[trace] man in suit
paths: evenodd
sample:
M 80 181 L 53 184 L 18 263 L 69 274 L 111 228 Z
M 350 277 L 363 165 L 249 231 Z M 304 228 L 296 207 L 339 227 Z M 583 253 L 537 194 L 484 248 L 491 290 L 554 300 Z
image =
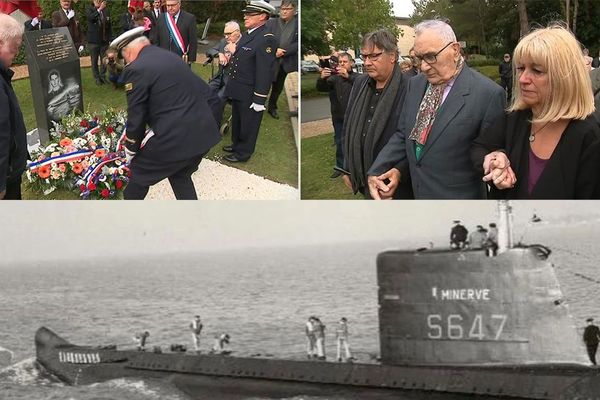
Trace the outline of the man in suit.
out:
M 51 20 L 52 18 L 52 26 L 56 28 L 59 27 L 67 27 L 69 31 L 76 49 L 80 54 L 83 50 L 83 36 L 81 30 L 80 24 L 74 11 L 71 7 L 72 0 L 60 0 L 60 5 L 61 9 L 52 13 Z
M 147 32 L 148 36 L 153 44 L 155 44 L 153 41 L 156 35 L 158 21 L 162 13 L 161 8 L 161 0 L 156 0 L 152 2 L 152 8 L 149 10 L 144 10 L 144 16 L 150 19 L 151 23 L 151 27 L 149 32 Z
M 596 354 L 599 342 L 600 342 L 600 328 L 593 323 L 593 318 L 588 318 L 586 321 L 588 324 L 584 331 L 583 336 L 583 340 L 586 345 L 587 352 L 592 365 L 597 365 L 596 358 Z
M 112 31 L 109 11 L 106 7 L 106 0 L 93 0 L 86 12 L 86 16 L 88 24 L 87 41 L 88 39 L 88 48 L 90 52 L 91 65 L 94 77 L 97 85 L 101 85 L 106 83 L 105 72 L 106 74 L 106 65 L 102 62 L 102 58 L 106 55 L 106 51 L 112 35 Z M 98 65 L 99 61 L 101 66 L 99 71 Z
M 277 102 L 280 95 L 283 89 L 287 74 L 298 70 L 298 19 L 296 13 L 296 4 L 295 0 L 282 0 L 280 8 L 280 18 L 269 20 L 268 27 L 275 35 L 279 41 L 276 53 L 275 74 L 268 103 L 267 111 L 273 118 L 278 119 Z
M 120 23 L 121 29 L 123 32 L 127 31 L 136 27 L 136 24 L 134 19 L 134 15 L 136 11 L 137 10 L 133 7 L 128 7 L 127 11 L 121 16 Z
M 191 176 L 197 169 L 203 157 L 221 138 L 215 116 L 218 112 L 219 100 L 212 90 L 177 55 L 158 47 L 151 45 L 149 39 L 143 36 L 144 27 L 137 27 L 123 34 L 112 42 L 111 46 L 120 50 L 127 64 L 124 71 L 124 78 L 128 107 L 127 131 L 124 141 L 127 158 L 130 162 L 131 178 L 124 192 L 124 199 L 143 199 L 151 186 L 168 177 L 176 199 L 198 199 Z M 152 130 L 146 132 L 146 125 Z
M 0 107 L 3 111 L 0 115 L 0 200 L 5 199 L 21 200 L 21 176 L 25 170 L 28 157 L 26 131 L 25 125 L 16 94 L 12 86 L 11 80 L 14 73 L 10 68 L 21 46 L 24 29 L 23 25 L 7 14 L 0 14 Z
M 415 27 L 415 54 L 421 65 L 421 74 L 409 80 L 403 110 L 395 133 L 380 153 L 368 172 L 369 189 L 373 198 L 378 199 L 391 197 L 402 178 L 400 169 L 408 163 L 415 199 L 482 199 L 486 197 L 486 189 L 479 174 L 473 167 L 470 156 L 471 141 L 503 114 L 506 99 L 504 92 L 500 86 L 467 66 L 460 53 L 460 46 L 451 27 L 443 21 L 423 21 Z
M 189 64 L 196 62 L 197 46 L 197 32 L 196 19 L 194 15 L 181 9 L 181 0 L 166 0 L 167 13 L 163 13 L 158 20 L 156 31 L 151 39 L 153 43 L 178 55 Z M 178 30 L 180 35 L 176 34 Z
M 252 0 L 243 11 L 245 28 L 249 29 L 242 34 L 229 61 L 230 65 L 228 69 L 229 79 L 225 88 L 225 97 L 232 99 L 232 145 L 223 147 L 225 152 L 231 152 L 223 158 L 230 162 L 245 162 L 250 158 L 254 151 L 267 97 L 272 81 L 273 66 L 277 45 L 275 36 L 267 30 L 265 25 L 271 14 L 275 13 L 275 8 L 263 0 Z

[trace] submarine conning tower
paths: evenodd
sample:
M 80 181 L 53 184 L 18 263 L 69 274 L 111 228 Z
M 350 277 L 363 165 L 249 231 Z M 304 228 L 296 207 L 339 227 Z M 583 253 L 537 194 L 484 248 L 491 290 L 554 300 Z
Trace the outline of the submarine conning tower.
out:
M 393 365 L 498 365 L 564 363 L 587 363 L 586 352 L 564 299 L 552 265 L 548 260 L 549 250 L 542 245 L 509 248 L 495 257 L 488 257 L 485 250 L 456 250 L 386 251 L 377 257 L 377 270 L 379 305 L 380 347 L 382 363 Z

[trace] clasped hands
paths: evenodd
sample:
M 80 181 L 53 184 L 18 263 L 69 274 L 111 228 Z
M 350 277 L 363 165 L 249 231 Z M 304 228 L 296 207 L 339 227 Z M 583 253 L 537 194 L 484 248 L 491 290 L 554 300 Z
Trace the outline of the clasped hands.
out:
M 393 168 L 378 176 L 368 175 L 368 186 L 371 197 L 376 200 L 388 200 L 392 199 L 393 195 L 397 188 L 400 182 L 401 176 L 400 170 Z
M 493 183 L 498 189 L 508 189 L 513 188 L 517 180 L 516 176 L 510 165 L 510 161 L 505 153 L 500 151 L 494 151 L 485 156 L 483 164 L 484 173 L 483 182 Z

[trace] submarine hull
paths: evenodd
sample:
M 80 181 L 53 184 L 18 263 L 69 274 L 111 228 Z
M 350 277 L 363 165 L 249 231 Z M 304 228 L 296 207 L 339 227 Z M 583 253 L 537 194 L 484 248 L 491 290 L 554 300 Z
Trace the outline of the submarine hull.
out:
M 427 398 L 453 399 L 453 394 L 472 394 L 481 399 L 506 398 L 596 400 L 600 389 L 597 384 L 600 378 L 598 370 L 576 365 L 482 366 L 409 366 L 289 360 L 211 355 L 193 355 L 181 353 L 153 353 L 73 345 L 43 326 L 36 333 L 35 339 L 37 360 L 42 367 L 70 385 L 84 385 L 119 378 L 161 379 L 172 384 L 194 399 L 213 398 L 239 399 L 250 396 L 285 397 L 300 395 L 348 395 L 348 398 L 377 399 L 393 398 L 400 392 L 415 390 L 433 392 Z

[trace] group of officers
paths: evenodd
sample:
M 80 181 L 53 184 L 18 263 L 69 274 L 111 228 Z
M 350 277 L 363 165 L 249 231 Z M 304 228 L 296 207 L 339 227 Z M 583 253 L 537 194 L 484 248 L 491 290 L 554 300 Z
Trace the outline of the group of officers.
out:
M 498 248 L 498 229 L 495 223 L 489 223 L 488 230 L 481 225 L 477 225 L 475 230 L 470 233 L 464 225 L 462 225 L 460 220 L 453 220 L 454 225 L 451 230 L 450 235 L 450 247 L 453 249 L 463 249 L 467 248 L 472 249 L 485 249 L 489 256 L 495 256 Z
M 225 99 L 232 103 L 232 143 L 222 148 L 230 154 L 224 158 L 230 162 L 246 162 L 254 152 L 262 117 L 270 90 L 269 111 L 273 117 L 278 117 L 276 104 L 287 73 L 297 69 L 297 45 L 298 25 L 295 0 L 283 0 L 281 6 L 285 19 L 269 20 L 277 10 L 265 0 L 252 0 L 243 8 L 245 32 L 240 32 L 236 42 L 228 42 L 228 51 L 222 54 L 228 82 L 224 85 L 223 99 L 190 69 L 190 64 L 196 60 L 197 44 L 196 21 L 194 16 L 181 9 L 181 0 L 164 0 L 164 6 L 157 0 L 136 25 L 135 10 L 131 11 L 132 27 L 110 43 L 110 17 L 105 0 L 92 0 L 87 12 L 88 24 L 88 44 L 92 57 L 92 68 L 97 84 L 105 83 L 104 65 L 98 65 L 101 55 L 109 48 L 124 60 L 126 67 L 119 79 L 125 88 L 128 106 L 128 115 L 124 147 L 131 174 L 130 180 L 124 191 L 124 199 L 144 199 L 151 186 L 168 177 L 176 199 L 198 199 L 191 176 L 209 150 L 222 139 L 219 130 Z M 6 130 L 7 142 L 18 142 L 19 146 L 0 145 L 0 198 L 21 199 L 20 185 L 27 158 L 24 124 L 12 124 Z M 70 0 L 59 0 L 61 9 L 52 14 L 52 26 L 66 26 L 70 32 L 77 50 L 83 51 L 81 31 Z M 17 27 L 10 16 L 2 16 L 0 29 L 9 39 L 0 44 L 8 49 L 19 48 L 22 40 L 23 26 Z M 23 119 L 10 80 L 12 75 L 4 78 L 4 98 L 0 98 L 13 113 L 10 118 Z M 0 60 L 7 74 L 14 58 L 7 56 Z M 28 22 L 33 29 L 45 23 L 40 17 Z M 280 47 L 280 38 L 285 38 L 286 49 Z

